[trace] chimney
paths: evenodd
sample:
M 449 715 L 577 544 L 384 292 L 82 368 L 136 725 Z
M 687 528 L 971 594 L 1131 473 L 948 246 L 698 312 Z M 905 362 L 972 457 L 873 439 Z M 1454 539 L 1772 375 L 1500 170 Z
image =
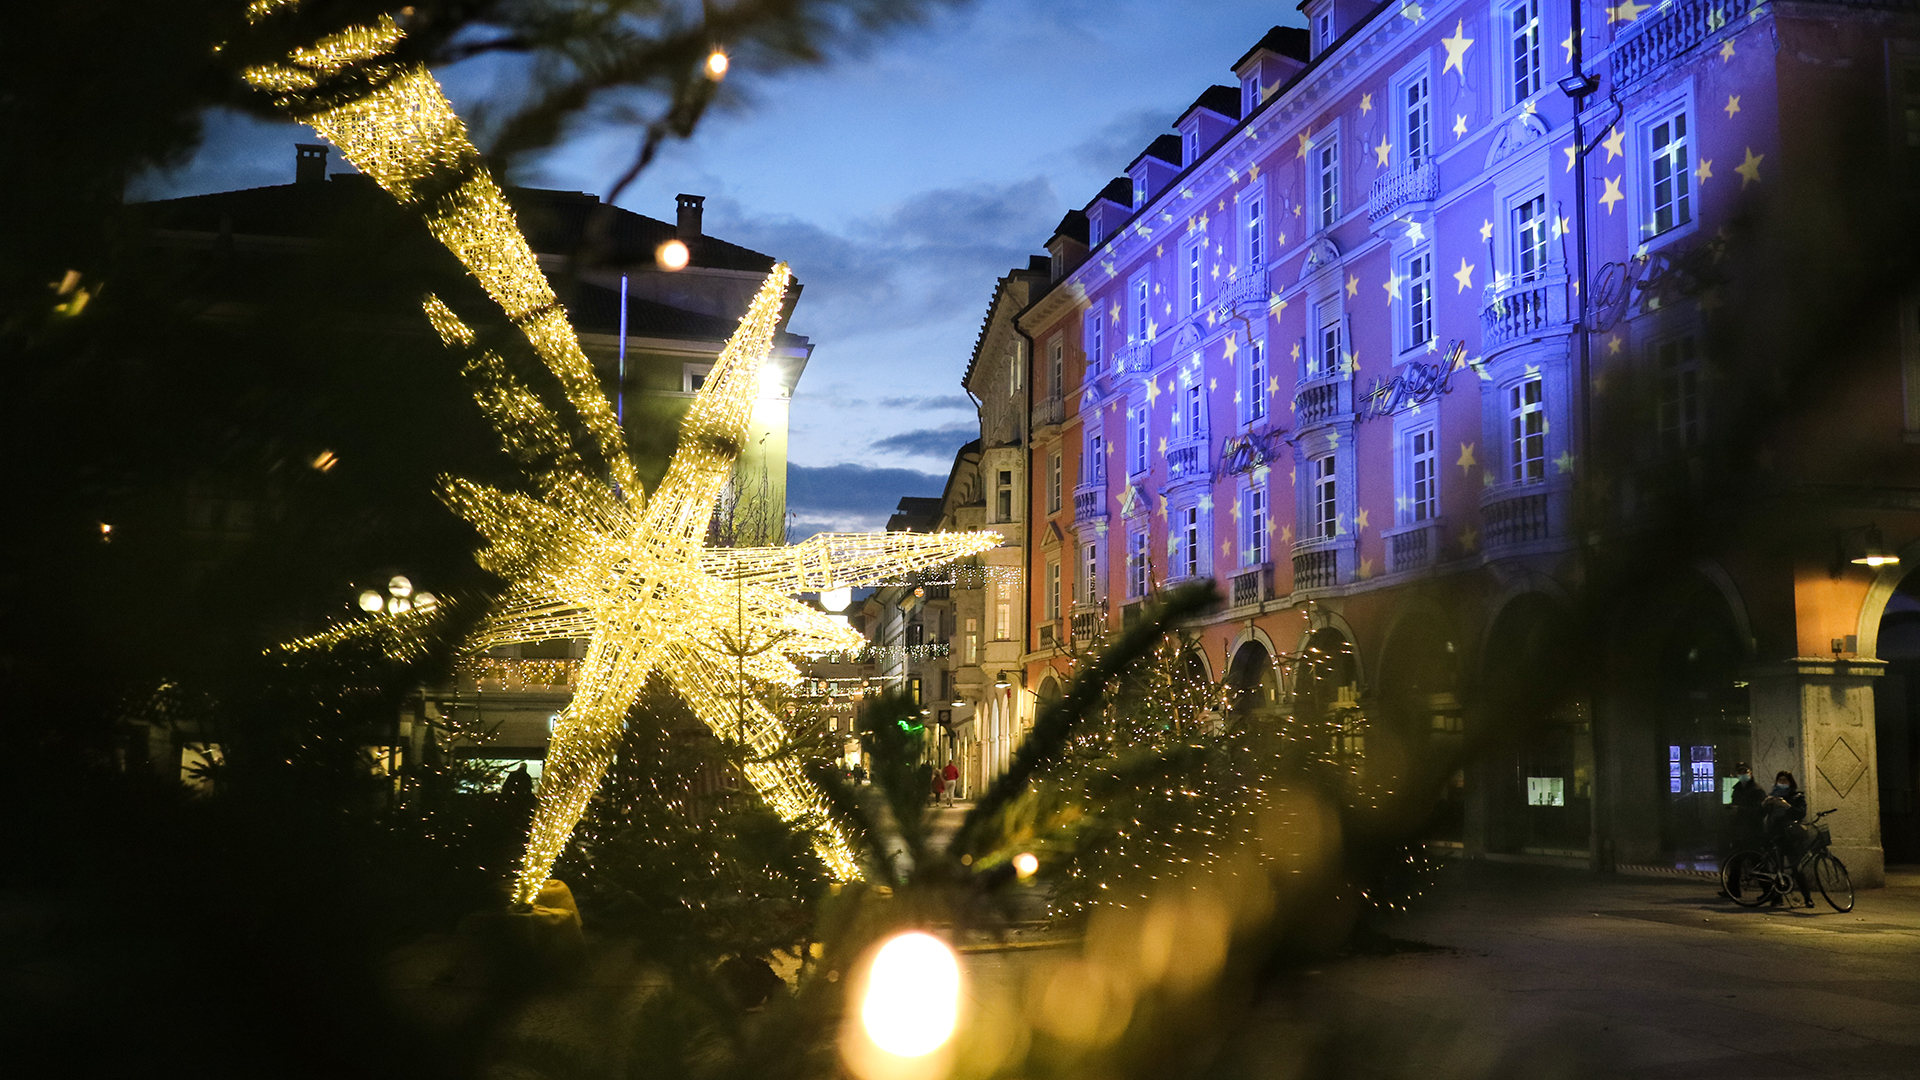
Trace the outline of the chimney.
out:
M 301 184 L 324 182 L 327 177 L 327 160 L 330 153 L 330 147 L 324 145 L 296 144 L 296 183 Z
M 677 221 L 676 236 L 684 242 L 701 236 L 704 196 L 681 193 L 677 195 Z

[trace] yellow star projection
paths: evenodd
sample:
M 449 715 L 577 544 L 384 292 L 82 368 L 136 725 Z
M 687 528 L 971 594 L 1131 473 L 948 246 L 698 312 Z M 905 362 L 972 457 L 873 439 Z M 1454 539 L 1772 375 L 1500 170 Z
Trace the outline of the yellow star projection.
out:
M 786 265 L 775 266 L 693 400 L 667 473 L 651 498 L 645 498 L 612 408 L 501 192 L 430 71 L 391 60 L 402 31 L 384 16 L 377 27 L 350 28 L 294 53 L 289 63 L 248 68 L 246 79 L 327 139 L 401 203 L 420 212 L 430 232 L 455 254 L 552 371 L 606 466 L 604 477 L 579 454 L 563 421 L 439 298 L 427 297 L 426 315 L 448 347 L 464 355 L 477 400 L 538 492 L 529 496 L 451 478 L 443 496 L 487 541 L 478 561 L 510 584 L 468 645 L 475 652 L 506 644 L 585 637 L 588 645 L 575 693 L 554 729 L 514 900 L 526 904 L 538 892 L 610 764 L 625 720 L 651 674 L 659 671 L 714 732 L 749 751 L 739 769 L 781 818 L 814 826 L 818 853 L 836 878 L 861 876 L 850 846 L 828 821 L 823 799 L 785 747 L 789 730 L 756 696 L 755 687 L 800 680 L 789 655 L 859 648 L 860 635 L 791 598 L 798 592 L 895 581 L 996 545 L 996 533 L 821 535 L 789 548 L 711 549 L 705 542 L 711 516 L 743 445 L 790 279 Z M 295 645 L 323 645 L 343 639 L 338 629 Z M 409 627 L 381 626 L 382 637 L 403 638 Z M 256 3 L 257 19 L 284 9 Z

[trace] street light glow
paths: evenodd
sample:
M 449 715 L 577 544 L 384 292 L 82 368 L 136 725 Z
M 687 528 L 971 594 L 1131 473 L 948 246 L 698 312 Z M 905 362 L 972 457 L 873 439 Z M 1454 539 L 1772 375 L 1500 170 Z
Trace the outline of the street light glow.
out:
M 708 78 L 718 81 L 725 76 L 730 66 L 730 61 L 724 51 L 716 48 L 709 55 L 706 61 L 706 69 Z
M 952 1036 L 957 1020 L 960 975 L 957 959 L 947 944 L 924 932 L 909 932 L 896 936 L 884 944 L 874 956 L 861 1009 L 862 1024 L 871 1041 L 886 1052 L 903 1057 L 919 1057 L 934 1052 Z
M 1039 864 L 1036 856 L 1030 852 L 1022 852 L 1014 857 L 1013 865 L 1018 876 L 1023 879 L 1031 877 L 1037 872 Z
M 656 262 L 663 270 L 676 271 L 683 269 L 690 263 L 690 253 L 688 247 L 682 240 L 675 238 L 662 243 L 656 251 Z

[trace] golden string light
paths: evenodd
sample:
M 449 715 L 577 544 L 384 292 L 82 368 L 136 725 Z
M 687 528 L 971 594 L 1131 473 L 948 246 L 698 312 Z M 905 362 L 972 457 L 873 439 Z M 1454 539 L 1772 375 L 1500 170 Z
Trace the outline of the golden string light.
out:
M 424 314 L 450 349 L 463 355 L 476 400 L 537 489 L 531 496 L 449 478 L 442 495 L 486 540 L 478 560 L 510 584 L 468 645 L 473 653 L 503 644 L 586 638 L 571 700 L 554 728 L 514 900 L 526 904 L 539 891 L 611 762 L 624 721 L 652 672 L 660 672 L 713 732 L 749 751 L 739 769 L 781 818 L 813 828 L 818 855 L 838 879 L 861 876 L 850 846 L 828 819 L 824 801 L 786 747 L 789 731 L 756 695 L 756 686 L 801 683 L 789 655 L 843 652 L 865 644 L 859 635 L 791 597 L 798 592 L 903 579 L 999 544 L 994 533 L 830 535 L 780 549 L 716 549 L 705 546 L 708 523 L 743 447 L 790 278 L 785 264 L 775 265 L 690 406 L 667 475 L 646 500 L 613 410 L 508 205 L 433 76 L 422 66 L 403 71 L 389 57 L 402 32 L 385 17 L 374 27 L 351 28 L 294 53 L 288 63 L 248 69 L 244 77 L 341 149 L 345 157 L 421 218 L 531 343 L 604 458 L 605 479 L 575 451 L 566 423 L 491 351 L 476 349 L 474 332 L 439 298 L 427 297 Z M 348 624 L 293 644 L 318 648 L 370 636 L 396 660 L 416 656 L 429 619 L 408 613 Z M 342 103 L 321 95 L 349 73 L 373 89 Z

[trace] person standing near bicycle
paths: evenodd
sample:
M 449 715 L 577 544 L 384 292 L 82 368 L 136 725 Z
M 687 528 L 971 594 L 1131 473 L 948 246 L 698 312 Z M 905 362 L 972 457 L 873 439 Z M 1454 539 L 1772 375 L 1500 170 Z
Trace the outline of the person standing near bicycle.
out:
M 1764 814 L 1764 829 L 1768 840 L 1781 854 L 1802 896 L 1804 907 L 1814 906 L 1809 885 L 1798 865 L 1806 853 L 1807 841 L 1802 823 L 1807 813 L 1806 797 L 1800 791 L 1793 773 L 1783 770 L 1776 774 L 1774 786 L 1761 803 Z M 1775 904 L 1784 903 L 1784 897 L 1775 897 Z
M 1765 839 L 1763 824 L 1765 814 L 1762 804 L 1768 793 L 1755 780 L 1750 766 L 1743 761 L 1736 765 L 1735 773 L 1738 778 L 1729 795 L 1732 811 L 1727 848 L 1727 854 L 1759 846 Z

